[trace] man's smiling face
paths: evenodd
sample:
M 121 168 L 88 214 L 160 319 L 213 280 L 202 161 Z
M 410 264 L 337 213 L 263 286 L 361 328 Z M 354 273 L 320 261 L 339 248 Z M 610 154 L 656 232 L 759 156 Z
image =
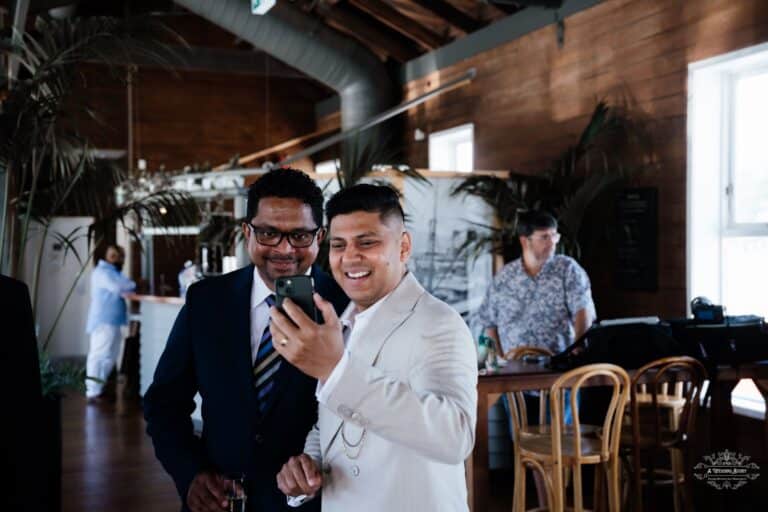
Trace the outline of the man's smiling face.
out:
M 350 298 L 360 309 L 364 309 L 375 303 L 396 288 L 406 270 L 406 263 L 411 253 L 411 237 L 405 230 L 402 220 L 393 215 L 386 216 L 383 220 L 378 212 L 355 211 L 333 217 L 330 227 L 330 249 L 329 256 L 332 272 L 335 279 Z

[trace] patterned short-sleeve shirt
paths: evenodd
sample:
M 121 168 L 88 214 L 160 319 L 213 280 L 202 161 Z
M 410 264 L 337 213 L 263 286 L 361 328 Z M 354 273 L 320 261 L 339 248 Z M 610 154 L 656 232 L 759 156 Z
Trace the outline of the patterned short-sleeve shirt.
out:
M 574 341 L 573 319 L 576 313 L 586 307 L 595 317 L 595 308 L 592 297 L 589 277 L 581 266 L 572 258 L 557 254 L 546 262 L 537 276 L 532 277 L 524 270 L 521 259 L 517 259 L 504 266 L 495 277 L 475 318 L 485 328 L 497 328 L 502 347 L 505 352 L 519 345 L 526 345 L 547 348 L 555 353 L 561 352 Z

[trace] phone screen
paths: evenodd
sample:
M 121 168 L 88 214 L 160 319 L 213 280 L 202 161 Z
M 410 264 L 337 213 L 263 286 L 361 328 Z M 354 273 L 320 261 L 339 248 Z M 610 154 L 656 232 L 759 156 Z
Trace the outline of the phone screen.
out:
M 313 321 L 317 322 L 317 312 L 313 297 L 314 289 L 313 279 L 309 276 L 305 275 L 278 277 L 275 283 L 276 289 L 276 307 L 283 311 L 282 305 L 285 298 L 289 298 L 303 310 Z

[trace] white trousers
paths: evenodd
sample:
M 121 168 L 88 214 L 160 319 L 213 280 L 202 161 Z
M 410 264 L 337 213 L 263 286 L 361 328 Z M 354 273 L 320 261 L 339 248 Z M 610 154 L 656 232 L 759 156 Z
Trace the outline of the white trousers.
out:
M 115 365 L 118 353 L 120 348 L 122 337 L 121 326 L 103 324 L 96 327 L 90 336 L 90 345 L 86 363 L 86 375 L 89 377 L 95 377 L 103 382 L 97 382 L 90 379 L 86 379 L 86 397 L 93 397 L 101 394 L 104 386 L 108 377 Z

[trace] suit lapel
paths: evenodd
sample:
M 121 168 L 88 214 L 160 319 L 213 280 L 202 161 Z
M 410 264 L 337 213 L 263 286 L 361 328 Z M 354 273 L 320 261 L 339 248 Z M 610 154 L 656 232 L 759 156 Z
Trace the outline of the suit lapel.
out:
M 370 365 L 374 365 L 385 344 L 407 319 L 411 316 L 418 300 L 424 292 L 423 288 L 409 272 L 403 278 L 400 284 L 385 300 L 375 314 L 376 319 L 371 320 L 363 330 L 355 335 L 358 341 L 354 348 L 354 357 Z
M 250 390 L 247 395 L 250 402 L 255 402 L 255 394 L 253 390 L 253 375 L 251 341 L 251 294 L 253 283 L 253 264 L 238 271 L 238 275 L 234 277 L 235 281 L 230 299 L 231 303 L 231 313 L 232 351 L 234 358 L 234 367 L 238 379 L 241 383 L 240 389 Z M 252 404 L 249 410 L 253 410 L 256 404 Z
M 353 356 L 366 364 L 374 366 L 386 342 L 390 339 L 412 314 L 420 297 L 425 293 L 424 289 L 410 272 L 404 276 L 396 289 L 388 296 L 375 313 L 375 319 L 371 320 L 361 332 L 355 333 L 356 343 Z M 324 458 L 333 442 L 338 437 L 343 421 L 333 410 L 333 415 L 327 415 L 329 420 L 328 424 L 321 426 L 321 433 L 326 426 L 331 435 L 325 438 L 325 445 L 321 448 Z

